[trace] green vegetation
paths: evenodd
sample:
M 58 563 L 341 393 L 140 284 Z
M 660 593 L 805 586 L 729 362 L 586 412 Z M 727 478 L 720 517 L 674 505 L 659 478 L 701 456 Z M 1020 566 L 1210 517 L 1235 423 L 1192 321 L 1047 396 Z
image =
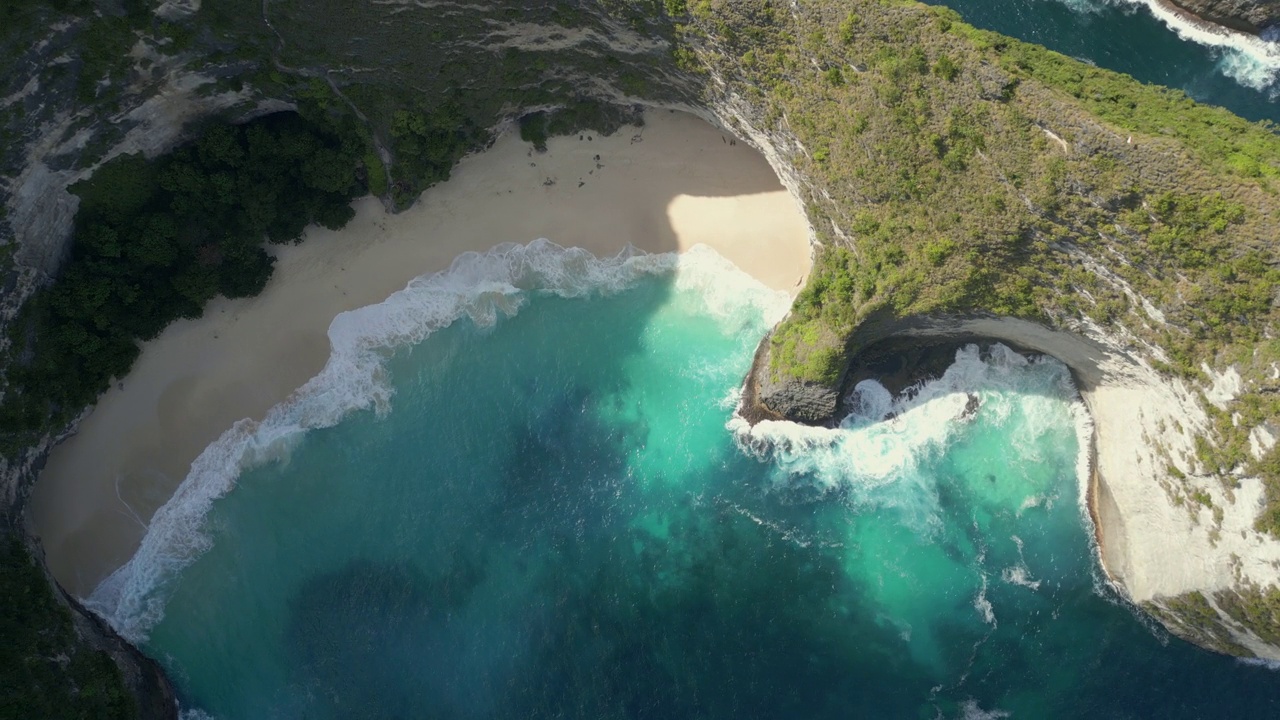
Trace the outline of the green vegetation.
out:
M 699 90 L 734 93 L 760 130 L 793 135 L 805 149 L 790 160 L 813 187 L 806 210 L 824 245 L 790 318 L 772 334 L 772 373 L 825 383 L 838 381 L 862 322 L 915 314 L 988 312 L 1057 324 L 1082 317 L 1126 329 L 1169 352 L 1168 372 L 1200 381 L 1200 362 L 1238 364 L 1250 390 L 1228 412 L 1213 411 L 1217 431 L 1201 441 L 1200 462 L 1230 483 L 1230 470 L 1241 466 L 1264 477 L 1269 503 L 1257 526 L 1280 536 L 1280 449 L 1254 463 L 1247 432 L 1264 421 L 1280 421 L 1280 383 L 1264 380 L 1280 346 L 1266 335 L 1279 319 L 1271 301 L 1280 277 L 1274 229 L 1280 225 L 1280 140 L 1274 127 L 1249 123 L 1223 111 L 1040 48 L 966 26 L 953 11 L 893 0 L 663 0 L 497 4 L 455 12 L 405 5 L 389 23 L 383 5 L 342 0 L 228 0 L 202 3 L 196 19 L 170 24 L 153 17 L 148 2 L 45 1 L 0 3 L 0 57 L 16 57 L 21 37 L 67 14 L 81 18 L 72 29 L 80 66 L 51 64 L 42 72 L 42 86 L 59 83 L 109 112 L 133 66 L 128 51 L 139 38 L 150 38 L 166 54 L 190 51 L 225 77 L 210 90 L 248 89 L 259 97 L 298 102 L 299 116 L 273 116 L 239 127 L 212 127 L 196 142 L 159 161 L 121 158 L 75 189 L 82 199 L 72 254 L 54 285 L 36 295 L 11 327 L 0 431 L 6 454 L 65 424 L 132 363 L 140 339 L 152 337 L 174 318 L 198 316 L 209 297 L 256 294 L 272 271 L 263 241 L 290 242 L 310 220 L 336 227 L 347 220 L 350 198 L 365 188 L 404 207 L 428 185 L 446 178 L 457 159 L 489 142 L 487 129 L 527 108 L 520 134 L 533 144 L 588 128 L 605 134 L 633 116 L 583 97 L 610 88 L 652 101 L 697 102 Z M 648 38 L 677 41 L 668 50 L 557 46 L 511 31 L 524 23 L 580 28 L 608 37 L 621 24 Z M 1148 608 L 1197 642 L 1238 653 L 1204 596 L 1195 594 Z M 1272 590 L 1215 602 L 1243 623 L 1275 623 L 1277 600 Z M 1159 323 L 1084 258 L 1092 258 L 1154 306 L 1169 323 Z M 0 121 L 7 147 L 18 147 L 19 104 Z M 0 578 L 8 593 L 28 566 L 10 557 Z M 13 612 L 52 601 L 26 593 Z M 32 628 L 62 623 L 52 615 L 30 620 Z
M 83 64 L 77 80 L 77 94 L 79 101 L 86 104 L 94 101 L 98 94 L 98 83 L 103 82 L 118 82 L 130 65 L 128 55 L 131 48 L 137 41 L 139 32 L 149 27 L 153 17 L 147 0 L 127 0 L 123 3 L 124 15 L 99 14 L 89 20 L 77 39 L 78 55 Z
M 1245 657 L 1253 657 L 1254 653 L 1238 643 L 1223 626 L 1217 613 L 1202 593 L 1197 590 L 1174 597 L 1161 598 L 1156 601 L 1143 602 L 1141 606 L 1144 611 L 1160 620 L 1167 629 L 1187 641 L 1226 654 Z
M 1273 645 L 1280 645 L 1280 589 L 1273 587 L 1264 590 L 1252 585 L 1221 591 L 1215 594 L 1215 601 L 1224 612 L 1259 636 L 1263 641 Z
M 261 242 L 295 242 L 309 222 L 338 229 L 352 216 L 350 201 L 361 191 L 356 172 L 365 147 L 357 136 L 343 138 L 294 114 L 272 115 L 242 126 L 214 125 L 194 143 L 152 163 L 133 155 L 112 161 L 74 190 L 81 198 L 72 253 L 55 284 L 32 297 L 11 329 L 12 346 L 0 426 L 9 447 L 69 420 L 107 387 L 112 378 L 125 374 L 138 352 L 138 341 L 155 337 L 172 319 L 200 317 L 205 303 L 214 296 L 243 297 L 258 294 L 270 276 L 273 261 Z
M 0 537 L 0 638 L 0 688 L 0 720 L 87 718 L 110 720 L 136 717 L 137 712 L 133 700 L 124 688 L 119 670 L 108 654 L 85 646 L 76 635 L 68 609 L 57 602 L 45 574 L 33 560 L 19 539 L 6 535 Z
M 487 134 L 462 112 L 456 104 L 447 104 L 429 110 L 424 108 L 396 110 L 393 115 L 390 133 L 393 151 L 398 161 L 391 167 L 396 201 L 403 205 L 412 202 L 426 187 L 448 179 L 452 167 L 468 151 L 483 144 L 487 139 Z
M 1247 122 L 1222 109 L 1197 104 L 1178 91 L 1150 86 L 1045 49 L 967 26 L 954 11 L 895 0 L 844 0 L 803 4 L 803 12 L 787 12 L 775 0 L 710 0 L 693 13 L 680 46 L 760 109 L 757 128 L 794 135 L 806 150 L 791 160 L 814 188 L 806 209 L 824 246 L 790 316 L 771 336 L 770 370 L 775 378 L 834 384 L 854 351 L 855 330 L 868 320 L 920 314 L 994 313 L 1058 325 L 1086 317 L 1106 327 L 1120 326 L 1168 352 L 1163 371 L 1203 383 L 1202 365 L 1237 364 L 1250 390 L 1225 412 L 1210 408 L 1216 429 L 1200 441 L 1200 461 L 1230 488 L 1234 468 L 1262 475 L 1269 503 L 1257 526 L 1280 536 L 1280 453 L 1255 462 L 1249 452 L 1248 431 L 1265 421 L 1280 425 L 1280 383 L 1270 379 L 1270 363 L 1280 359 L 1267 334 L 1280 320 L 1274 298 L 1280 275 L 1274 228 L 1280 225 L 1280 138 L 1274 125 Z
M 990 47 L 998 53 L 1002 67 L 1020 76 L 1027 76 L 1069 95 L 1097 117 L 1122 129 L 1149 136 L 1173 138 L 1207 166 L 1247 177 L 1280 177 L 1280 140 L 1273 125 L 1251 123 L 1221 108 L 1198 104 L 1181 91 L 1138 83 L 1127 76 L 1088 65 L 1040 46 L 1011 40 L 992 32 L 978 30 L 958 22 L 959 16 L 955 14 L 953 28 L 981 46 Z
M 551 137 L 575 134 L 585 131 L 594 131 L 604 135 L 610 135 L 625 123 L 642 123 L 642 117 L 631 111 L 591 100 L 577 100 L 555 110 L 530 113 L 521 117 L 519 123 L 520 137 L 531 144 L 540 152 L 546 151 L 546 140 Z

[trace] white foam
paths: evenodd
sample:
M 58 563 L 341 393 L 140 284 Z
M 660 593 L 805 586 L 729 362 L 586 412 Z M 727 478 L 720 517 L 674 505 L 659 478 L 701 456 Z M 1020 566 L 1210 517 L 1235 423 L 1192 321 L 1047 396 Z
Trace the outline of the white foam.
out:
M 1024 565 L 1019 565 L 1006 568 L 1002 571 L 1001 577 L 1004 582 L 1034 590 L 1038 590 L 1040 586 L 1040 581 L 1030 579 L 1029 569 Z
M 1073 11 L 1086 16 L 1096 16 L 1108 6 L 1125 11 L 1145 9 L 1183 40 L 1212 48 L 1221 54 L 1215 66 L 1218 72 L 1246 87 L 1262 92 L 1270 91 L 1273 98 L 1280 93 L 1277 81 L 1280 77 L 1280 43 L 1195 19 L 1178 12 L 1160 0 L 1058 0 Z
M 969 699 L 962 704 L 963 720 L 997 720 L 1010 717 L 1010 713 L 997 709 L 987 710 L 983 710 L 974 699 Z
M 1280 661 L 1263 658 L 1237 658 L 1237 661 L 1245 665 L 1260 667 L 1273 671 L 1280 671 Z
M 882 421 L 893 411 L 894 396 L 878 381 L 867 379 L 856 384 L 852 394 L 850 405 L 853 409 L 853 414 L 862 419 L 874 422 Z
M 259 421 L 239 420 L 193 462 L 191 471 L 168 502 L 156 512 L 136 554 L 97 587 L 86 604 L 107 619 L 119 633 L 136 644 L 145 640 L 150 629 L 162 619 L 168 582 L 212 545 L 202 526 L 212 503 L 232 489 L 242 471 L 259 464 L 283 458 L 308 430 L 332 426 L 353 411 L 368 409 L 387 412 L 393 392 L 382 365 L 393 349 L 413 344 L 465 316 L 483 327 L 516 313 L 532 290 L 568 297 L 615 293 L 630 287 L 644 277 L 675 272 L 675 289 L 700 293 L 707 311 L 729 327 L 740 327 L 752 317 L 775 322 L 786 312 L 786 294 L 769 290 L 704 245 L 682 254 L 647 255 L 631 247 L 613 258 L 599 259 L 579 248 L 566 249 L 544 239 L 525 245 L 506 243 L 486 253 L 464 253 L 444 272 L 419 277 L 381 303 L 338 314 L 329 327 L 331 354 L 324 369 Z
M 1032 590 L 1038 590 L 1041 585 L 1040 581 L 1031 579 L 1029 569 L 1026 564 L 1024 552 L 1024 543 L 1018 535 L 1011 535 L 1011 539 L 1015 544 L 1019 557 L 1019 561 L 1017 565 L 1002 570 L 1001 577 L 1004 582 L 1028 588 Z
M 988 583 L 986 575 L 983 573 L 981 587 L 973 602 L 973 606 L 982 618 L 985 623 L 989 625 L 994 629 L 997 625 L 993 607 L 987 596 Z
M 1093 0 L 1058 0 L 1064 5 L 1073 11 L 1081 14 L 1094 15 L 1101 13 L 1107 4 Z
M 815 427 L 784 421 L 763 420 L 752 426 L 737 414 L 727 423 L 743 451 L 776 466 L 775 484 L 788 484 L 803 479 L 826 491 L 841 488 L 871 489 L 896 481 L 912 481 L 916 467 L 927 466 L 962 428 L 972 399 L 976 398 L 994 422 L 1002 423 L 1014 412 L 1014 402 L 1023 404 L 1025 422 L 1019 423 L 1011 440 L 1024 454 L 1034 454 L 1035 441 L 1059 415 L 1062 399 L 1076 396 L 1068 370 L 1054 359 L 1035 360 L 1051 369 L 1050 382 L 1056 392 L 1047 397 L 1035 394 L 1012 395 L 1029 382 L 1044 384 L 1043 374 L 1036 378 L 1017 372 L 1033 362 L 1002 345 L 994 344 L 984 358 L 975 344 L 957 350 L 955 361 L 940 378 L 910 389 L 895 399 L 875 380 L 859 382 L 848 401 L 852 411 L 836 428 Z
M 1094 464 L 1094 424 L 1093 419 L 1084 403 L 1077 395 L 1070 407 L 1070 411 L 1077 440 L 1077 457 L 1076 468 L 1078 513 L 1086 532 L 1092 553 L 1099 561 L 1097 565 L 1101 566 L 1101 548 L 1096 540 L 1098 535 L 1089 505 L 1089 495 L 1091 488 Z
M 1270 42 L 1258 37 L 1201 21 L 1197 21 L 1177 12 L 1159 0 L 1118 0 L 1127 4 L 1144 6 L 1158 19 L 1184 40 L 1217 49 L 1223 53 L 1217 67 L 1220 72 L 1241 84 L 1256 90 L 1263 91 L 1275 85 L 1280 75 L 1280 43 Z

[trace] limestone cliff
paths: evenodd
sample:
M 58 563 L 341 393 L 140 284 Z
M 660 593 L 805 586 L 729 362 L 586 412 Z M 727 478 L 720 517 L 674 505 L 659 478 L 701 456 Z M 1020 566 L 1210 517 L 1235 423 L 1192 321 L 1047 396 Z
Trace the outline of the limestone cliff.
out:
M 865 0 L 790 3 L 773 0 L 500 2 L 486 4 L 307 0 L 226 0 L 220 3 L 168 2 L 139 15 L 137 1 L 69 14 L 41 4 L 3 39 L 12 60 L 0 92 L 3 130 L 0 239 L 11 252 L 0 320 L 8 322 L 35 289 L 51 281 L 68 250 L 77 200 L 66 189 L 107 159 L 125 152 L 162 153 L 202 119 L 237 120 L 304 102 L 357 119 L 368 135 L 372 187 L 394 208 L 412 201 L 421 187 L 409 167 L 397 119 L 410 112 L 497 131 L 530 112 L 550 113 L 559 128 L 620 122 L 634 105 L 678 107 L 698 113 L 761 149 L 809 217 L 821 260 L 791 315 L 760 348 L 747 388 L 747 415 L 823 423 L 838 413 L 843 384 L 864 349 L 893 336 L 990 337 L 1055 355 L 1073 368 L 1096 424 L 1096 501 L 1105 565 L 1118 584 L 1174 631 L 1214 649 L 1280 658 L 1279 545 L 1262 520 L 1272 492 L 1265 469 L 1280 421 L 1274 298 L 1280 143 L 1271 131 L 1074 60 L 966 26 L 951 11 Z M 50 427 L 38 438 L 7 438 L 0 474 L 0 507 L 16 514 L 46 449 L 70 428 Z M 1172 532 L 1188 555 L 1170 559 L 1154 542 Z M 123 55 L 88 51 L 100 46 L 128 49 Z

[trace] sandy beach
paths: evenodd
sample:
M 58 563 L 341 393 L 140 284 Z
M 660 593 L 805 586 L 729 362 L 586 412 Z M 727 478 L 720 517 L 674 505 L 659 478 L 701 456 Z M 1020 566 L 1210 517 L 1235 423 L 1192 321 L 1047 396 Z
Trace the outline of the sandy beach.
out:
M 454 258 L 467 250 L 484 251 L 502 242 L 528 242 L 543 236 L 561 245 L 582 247 L 599 256 L 614 255 L 630 244 L 650 252 L 680 251 L 705 243 L 769 286 L 795 293 L 810 265 L 809 230 L 801 212 L 757 151 L 694 116 L 657 110 L 648 114 L 643 127 L 628 127 L 607 138 L 592 133 L 550 140 L 546 153 L 537 153 L 513 133 L 500 138 L 491 149 L 462 161 L 448 182 L 427 191 L 412 209 L 390 216 L 374 198 L 358 200 L 356 217 L 340 232 L 311 228 L 303 244 L 279 248 L 275 275 L 260 296 L 245 300 L 214 300 L 200 320 L 177 322 L 144 348 L 131 373 L 110 390 L 73 436 L 54 450 L 30 500 L 29 516 L 57 579 L 81 597 L 134 553 L 152 514 L 168 499 L 200 452 L 238 419 L 259 417 L 322 369 L 328 356 L 328 324 L 341 312 L 381 301 L 417 276 L 446 269 Z

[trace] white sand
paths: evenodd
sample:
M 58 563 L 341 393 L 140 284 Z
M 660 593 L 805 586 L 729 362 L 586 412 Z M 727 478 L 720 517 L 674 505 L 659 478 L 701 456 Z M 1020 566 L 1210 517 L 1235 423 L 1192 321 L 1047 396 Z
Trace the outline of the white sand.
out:
M 246 300 L 214 300 L 201 320 L 177 322 L 144 349 L 130 374 L 106 394 L 72 438 L 55 449 L 32 495 L 29 515 L 56 577 L 71 591 L 83 596 L 134 553 L 152 513 L 167 500 L 198 454 L 239 418 L 258 418 L 322 368 L 328 354 L 327 328 L 337 313 L 383 300 L 416 276 L 444 269 L 462 251 L 482 251 L 504 241 L 526 242 L 543 236 L 565 246 L 581 246 L 599 256 L 616 254 L 629 243 L 651 252 L 680 251 L 704 242 L 771 287 L 796 291 L 810 266 L 809 229 L 800 210 L 758 152 L 695 117 L 654 111 L 643 128 L 625 128 L 614 136 L 552 139 L 547 153 L 538 154 L 512 134 L 501 138 L 490 150 L 461 162 L 450 181 L 426 192 L 412 209 L 392 217 L 372 197 L 356 202 L 357 217 L 339 233 L 314 228 L 303 244 L 280 249 L 275 275 L 261 296 Z

